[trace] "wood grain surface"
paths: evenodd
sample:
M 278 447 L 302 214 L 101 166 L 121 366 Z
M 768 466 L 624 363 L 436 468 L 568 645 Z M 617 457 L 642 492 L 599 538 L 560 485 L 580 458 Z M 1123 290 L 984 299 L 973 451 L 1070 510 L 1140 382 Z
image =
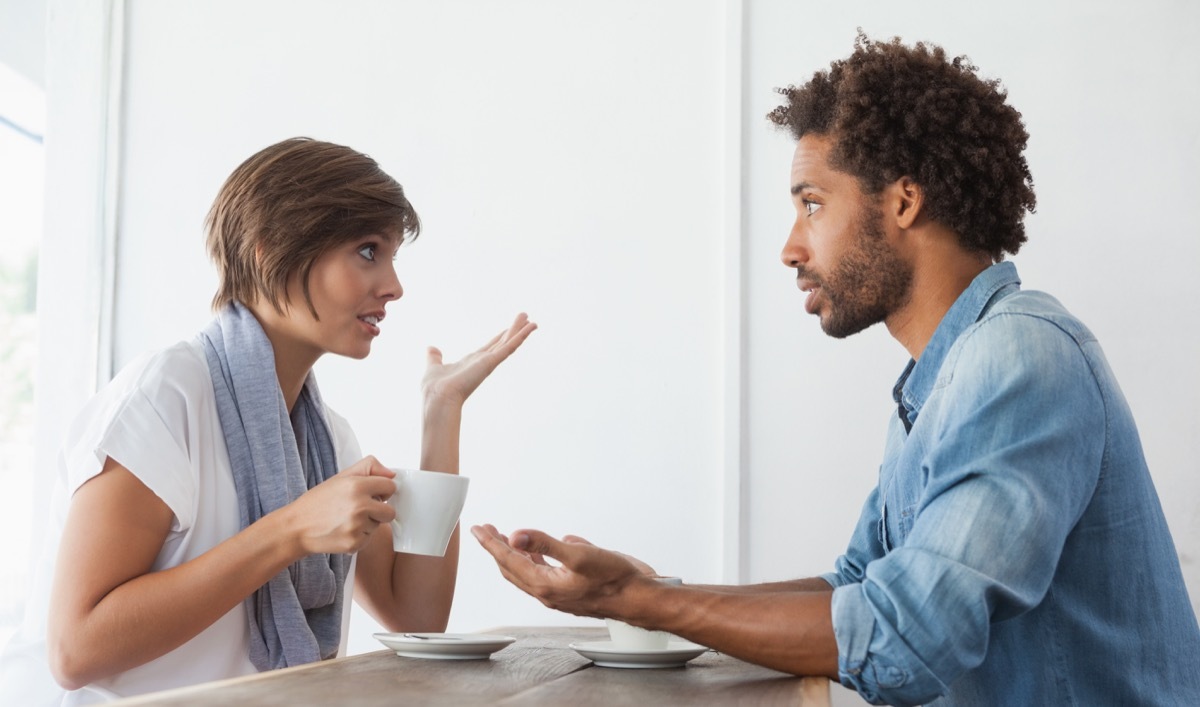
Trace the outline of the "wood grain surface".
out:
M 600 668 L 568 647 L 571 642 L 607 640 L 606 629 L 587 627 L 497 627 L 480 632 L 516 637 L 515 643 L 493 654 L 489 660 L 433 660 L 398 656 L 386 650 L 151 694 L 114 703 L 126 707 L 138 705 L 238 706 L 355 705 L 569 705 L 573 707 L 596 705 L 783 705 L 824 707 L 830 704 L 830 682 L 823 678 L 798 678 L 710 651 L 688 662 L 685 667 L 654 669 Z

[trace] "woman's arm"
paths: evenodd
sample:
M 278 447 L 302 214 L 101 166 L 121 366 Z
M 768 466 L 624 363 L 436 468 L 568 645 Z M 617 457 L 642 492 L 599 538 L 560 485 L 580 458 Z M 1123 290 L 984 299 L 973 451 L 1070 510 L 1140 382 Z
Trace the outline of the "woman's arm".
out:
M 391 533 L 385 527 L 374 533 L 368 544 L 359 553 L 356 574 L 357 589 L 356 600 L 389 631 L 441 632 L 446 629 L 456 583 L 459 549 L 459 530 L 456 526 L 443 557 L 437 557 L 393 552 Z M 420 469 L 458 474 L 458 441 L 461 418 L 461 406 L 443 405 L 426 405 Z
M 377 532 L 359 554 L 356 572 L 356 600 L 389 631 L 444 631 L 448 622 L 457 576 L 460 530 L 456 526 L 443 558 L 393 552 L 390 532 Z M 459 473 L 459 444 L 463 404 L 470 395 L 495 368 L 517 349 L 537 327 L 522 312 L 511 325 L 478 350 L 454 363 L 444 364 L 440 350 L 430 347 L 428 367 L 423 383 L 424 405 L 421 469 L 455 474 Z
M 297 559 L 315 552 L 354 552 L 368 539 L 376 526 L 393 518 L 391 507 L 375 498 L 389 495 L 395 487 L 385 468 L 373 477 L 370 457 L 311 490 L 295 502 L 268 515 L 202 555 L 171 569 L 151 571 L 170 529 L 173 515 L 168 506 L 125 467 L 109 458 L 101 473 L 81 486 L 72 498 L 63 532 L 51 596 L 48 635 L 49 663 L 56 680 L 69 690 L 154 660 L 190 640 Z

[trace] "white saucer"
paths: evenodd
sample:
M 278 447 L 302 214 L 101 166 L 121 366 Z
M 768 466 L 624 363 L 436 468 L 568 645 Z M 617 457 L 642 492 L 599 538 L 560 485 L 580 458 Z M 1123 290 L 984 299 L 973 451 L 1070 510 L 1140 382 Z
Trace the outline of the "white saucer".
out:
M 507 636 L 479 634 L 445 633 L 376 633 L 372 636 L 400 656 L 431 659 L 460 660 L 487 659 L 491 654 L 515 642 L 515 638 Z
M 593 661 L 596 666 L 620 668 L 658 668 L 681 667 L 688 661 L 700 655 L 710 649 L 684 640 L 671 640 L 666 649 L 635 650 L 615 648 L 611 641 L 601 641 L 573 643 L 569 647 L 585 657 Z

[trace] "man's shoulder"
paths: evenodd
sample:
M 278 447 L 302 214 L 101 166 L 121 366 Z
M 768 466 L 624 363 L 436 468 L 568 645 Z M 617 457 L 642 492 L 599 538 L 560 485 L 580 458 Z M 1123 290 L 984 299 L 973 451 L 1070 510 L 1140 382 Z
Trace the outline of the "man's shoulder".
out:
M 1034 290 L 1020 290 L 1005 297 L 991 306 L 975 325 L 967 330 L 975 335 L 990 336 L 1021 337 L 1058 336 L 1064 334 L 1080 345 L 1094 340 L 1094 336 L 1084 323 L 1067 309 L 1058 299 L 1047 293 Z
M 966 329 L 954 343 L 941 370 L 942 382 L 947 382 L 958 373 L 968 370 L 979 376 L 995 375 L 1007 379 L 1019 377 L 1019 371 L 1031 371 L 1043 378 L 1047 376 L 1073 378 L 1090 370 L 1091 352 L 1095 339 L 1091 331 L 1053 296 L 1039 291 L 1017 291 L 992 304 L 976 323 Z

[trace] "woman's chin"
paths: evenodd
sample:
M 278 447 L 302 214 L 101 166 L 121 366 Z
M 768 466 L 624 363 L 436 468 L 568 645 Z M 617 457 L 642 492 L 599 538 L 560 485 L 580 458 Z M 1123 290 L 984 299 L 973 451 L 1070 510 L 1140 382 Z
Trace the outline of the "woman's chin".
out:
M 371 345 L 368 343 L 364 345 L 358 345 L 330 351 L 330 353 L 352 359 L 359 360 L 367 358 L 371 352 Z

